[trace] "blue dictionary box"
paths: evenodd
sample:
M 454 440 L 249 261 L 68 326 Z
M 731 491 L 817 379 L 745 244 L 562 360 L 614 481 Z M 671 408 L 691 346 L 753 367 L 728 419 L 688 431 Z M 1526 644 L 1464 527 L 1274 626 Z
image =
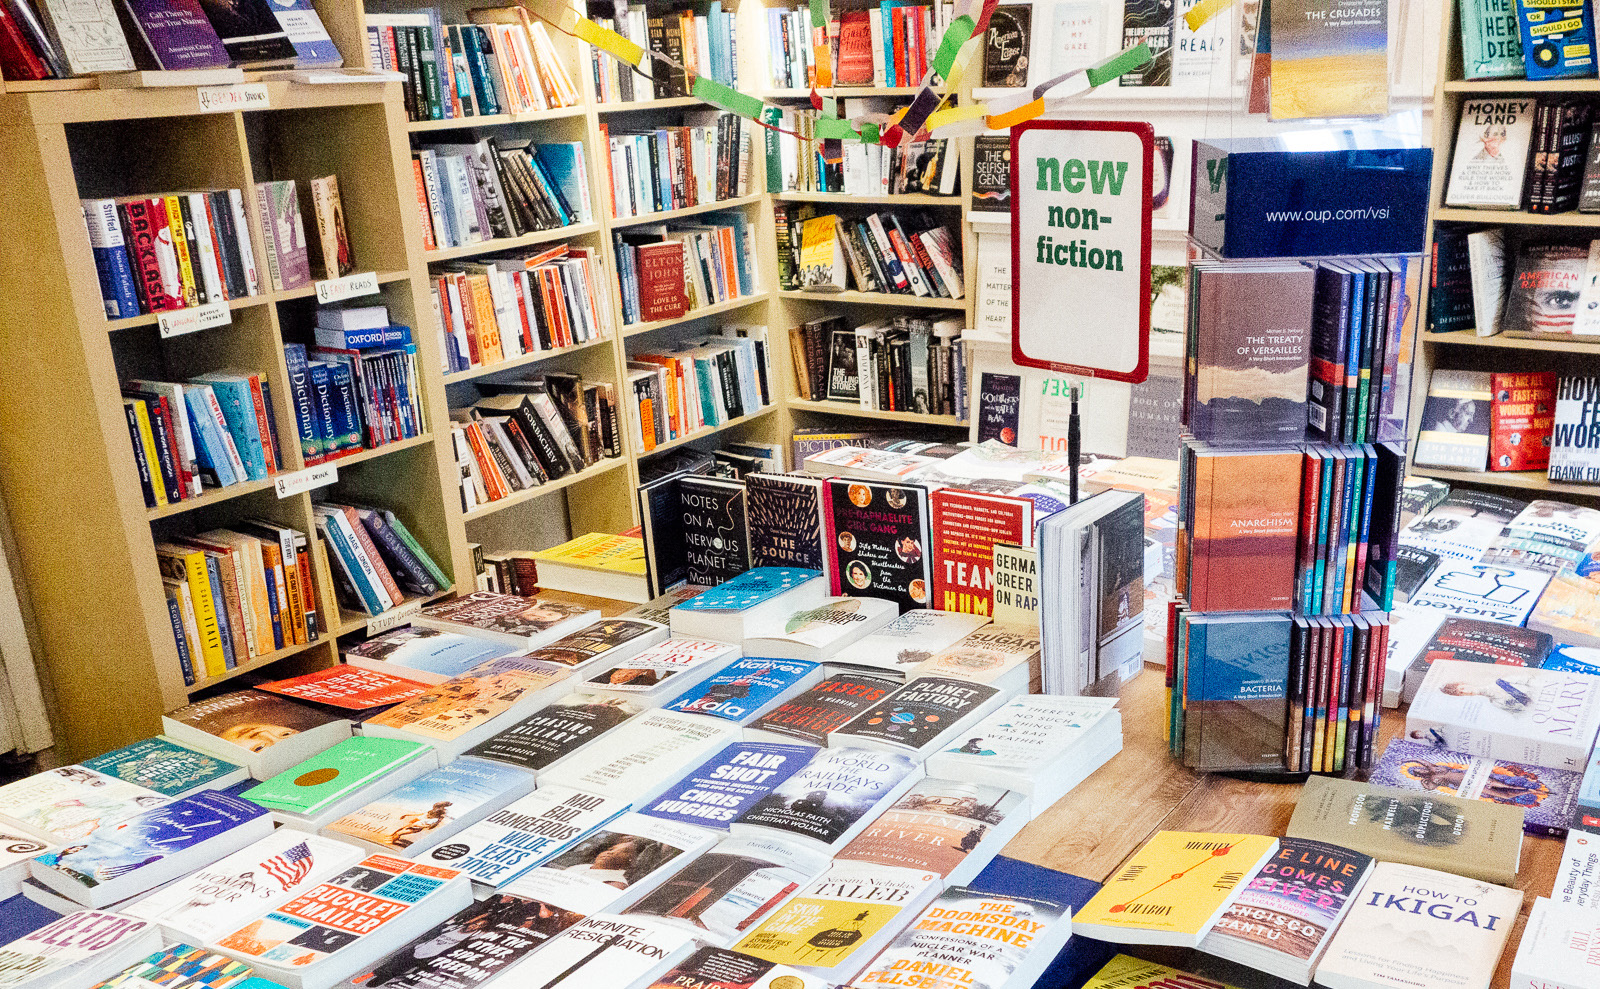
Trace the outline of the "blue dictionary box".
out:
M 1426 215 L 1432 164 L 1432 149 L 1420 147 L 1419 135 L 1379 130 L 1300 131 L 1275 137 L 1196 140 L 1192 166 L 1190 234 L 1203 248 L 1223 258 L 1269 258 L 1364 254 L 1417 253 L 1424 250 Z

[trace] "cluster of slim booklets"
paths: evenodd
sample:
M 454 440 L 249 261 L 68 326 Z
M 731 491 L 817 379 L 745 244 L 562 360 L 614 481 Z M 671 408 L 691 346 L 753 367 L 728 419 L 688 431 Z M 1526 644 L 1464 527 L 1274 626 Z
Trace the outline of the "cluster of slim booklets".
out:
M 815 987 L 892 984 L 893 973 L 938 960 L 995 986 L 1030 986 L 1071 936 L 1071 910 L 1093 885 L 1063 876 L 1059 893 L 1006 876 L 1021 863 L 991 859 L 1017 831 L 1122 748 L 1115 699 L 1029 694 L 1041 657 L 1038 630 L 867 598 L 831 598 L 821 572 L 764 567 L 709 589 L 686 585 L 614 619 L 579 605 L 483 592 L 427 607 L 413 624 L 354 645 L 333 669 L 227 692 L 168 715 L 162 736 L 0 788 L 8 851 L 0 871 L 8 945 L 0 949 L 0 971 L 22 986 L 183 985 L 267 987 L 531 985 L 605 987 L 700 985 Z

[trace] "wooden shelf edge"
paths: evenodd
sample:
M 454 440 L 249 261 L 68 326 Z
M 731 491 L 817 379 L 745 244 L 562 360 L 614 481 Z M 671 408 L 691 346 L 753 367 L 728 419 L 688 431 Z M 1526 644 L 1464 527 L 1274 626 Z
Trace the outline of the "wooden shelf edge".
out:
M 1588 338 L 1569 335 L 1547 334 L 1523 334 L 1503 333 L 1481 338 L 1471 331 L 1429 332 L 1422 333 L 1422 340 L 1429 344 L 1453 346 L 1477 346 L 1490 348 L 1600 354 L 1600 337 Z
M 782 403 L 773 403 L 756 411 L 715 426 L 704 428 L 674 439 L 659 443 L 652 449 L 639 452 L 638 459 L 643 459 L 725 431 L 772 414 L 782 408 Z
M 225 487 L 205 489 L 200 496 L 146 510 L 147 520 L 153 521 L 186 513 L 195 509 L 224 502 L 260 491 L 273 488 L 276 475 L 263 480 L 246 481 Z
M 791 410 L 902 422 L 907 423 L 966 428 L 970 421 L 958 419 L 952 415 L 932 414 L 863 408 L 839 401 L 827 400 L 807 400 L 795 398 L 786 402 Z
M 758 203 L 767 193 L 752 193 L 744 196 L 682 208 L 611 219 L 609 223 L 610 228 L 616 229 L 657 222 L 669 222 L 675 219 L 728 209 L 738 208 Z
M 1480 472 L 1453 470 L 1412 465 L 1409 469 L 1410 474 L 1458 483 L 1467 483 L 1534 491 L 1600 498 L 1600 484 L 1590 485 L 1567 482 L 1551 481 L 1546 473 L 1537 471 L 1523 472 Z
M 678 318 L 640 324 L 625 324 L 623 337 L 628 338 L 671 327 L 688 323 L 692 321 L 733 311 L 764 302 L 770 298 L 770 292 L 762 291 L 749 296 L 740 297 L 726 302 L 693 310 Z
M 1449 80 L 1444 82 L 1444 91 L 1470 93 L 1518 92 L 1600 92 L 1600 79 L 1569 79 L 1531 80 L 1524 78 L 1507 78 L 1503 79 L 1468 80 Z
M 185 688 L 188 693 L 192 694 L 298 654 L 331 642 L 332 638 L 325 633 L 315 641 L 285 647 L 247 661 L 217 676 L 199 679 L 196 683 Z
M 778 292 L 781 298 L 823 302 L 849 303 L 868 305 L 893 306 L 908 308 L 932 308 L 956 310 L 966 310 L 968 306 L 968 297 L 954 299 L 886 293 L 873 293 L 856 291 L 828 292 L 808 290 L 787 290 Z
M 552 241 L 591 235 L 598 232 L 600 227 L 596 221 L 536 232 L 515 238 L 496 238 L 458 247 L 422 251 L 423 260 L 430 263 L 451 260 L 542 244 Z
M 1496 209 L 1475 209 L 1455 207 L 1442 207 L 1434 210 L 1433 219 L 1453 222 L 1537 226 L 1580 227 L 1600 227 L 1600 214 L 1582 213 L 1574 211 L 1552 214 L 1534 214 L 1518 210 Z
M 471 381 L 494 374 L 539 363 L 604 345 L 615 341 L 615 336 L 607 335 L 592 340 L 570 346 L 551 349 L 523 355 L 512 359 L 443 375 L 443 381 L 446 386 Z
M 938 207 L 963 205 L 967 199 L 961 194 L 946 195 L 919 193 L 868 195 L 834 192 L 805 192 L 796 191 L 771 194 L 774 199 L 781 201 L 831 203 L 855 203 Z
M 325 638 L 334 640 L 358 631 L 364 631 L 373 620 L 384 617 L 388 612 L 375 616 L 345 611 L 341 609 L 339 615 L 339 626 L 325 634 Z M 425 605 L 441 600 L 456 593 L 453 586 L 426 597 L 407 596 L 389 612 L 408 605 L 419 600 Z
M 563 107 L 517 114 L 502 114 L 483 116 L 460 117 L 443 120 L 407 121 L 407 131 L 413 133 L 422 133 L 483 127 L 502 126 L 584 117 L 588 109 L 582 104 L 570 107 Z
M 256 295 L 229 300 L 228 308 L 234 311 L 316 296 L 315 282 L 311 285 L 292 290 L 280 291 L 266 291 Z M 140 327 L 157 325 L 159 315 L 153 313 L 107 321 L 107 329 L 111 332 Z M 410 277 L 410 272 L 406 270 L 376 272 L 379 285 L 405 280 Z
M 673 108 L 712 105 L 692 96 L 657 99 L 656 100 L 612 103 L 597 103 L 595 107 L 598 114 L 609 114 Z
M 471 523 L 515 506 L 555 493 L 572 486 L 603 475 L 627 464 L 626 455 L 606 459 L 579 472 L 539 486 L 514 493 L 504 498 L 481 505 L 463 514 L 464 521 Z

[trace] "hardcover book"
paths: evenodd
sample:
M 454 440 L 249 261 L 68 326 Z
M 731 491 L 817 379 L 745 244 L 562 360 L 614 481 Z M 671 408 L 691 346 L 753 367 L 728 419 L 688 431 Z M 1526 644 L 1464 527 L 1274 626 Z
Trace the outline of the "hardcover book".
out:
M 1472 471 L 1484 471 L 1488 465 L 1491 390 L 1491 377 L 1488 372 L 1437 370 L 1432 375 L 1424 405 L 1414 461 L 1421 465 Z
M 146 810 L 161 807 L 169 799 L 144 787 L 96 773 L 79 766 L 68 766 L 41 772 L 0 787 L 0 816 L 13 825 L 25 828 L 30 834 L 58 843 L 79 843 L 100 828 L 117 824 Z
M 846 748 L 834 748 L 819 751 L 807 765 L 775 788 L 738 817 L 731 827 L 735 836 L 764 836 L 785 835 L 831 851 L 846 843 L 866 826 L 877 809 L 887 805 L 922 777 L 922 765 L 911 755 Z
M 1504 332 L 1572 334 L 1581 284 L 1585 279 L 1588 255 L 1587 246 L 1579 245 L 1533 243 L 1521 245 L 1508 287 L 1504 312 L 1499 327 Z
M 1028 84 L 1030 69 L 1031 20 L 1034 8 L 1027 5 L 1003 5 L 996 8 L 991 15 L 984 39 L 983 56 L 983 83 L 984 87 L 1021 88 Z
M 533 777 L 514 768 L 484 761 L 457 760 L 419 778 L 333 821 L 322 831 L 328 836 L 357 842 L 374 852 L 407 855 L 409 850 L 433 845 L 534 789 Z
M 45 0 L 35 6 L 43 17 L 54 50 L 64 57 L 71 75 L 81 75 L 134 70 L 135 64 L 116 11 L 111 0 L 88 0 L 81 2 L 66 0 Z
M 124 0 L 132 20 L 136 25 L 150 55 L 159 69 L 172 71 L 217 68 L 230 65 L 230 57 L 208 19 L 199 0 Z
M 1549 474 L 1550 480 L 1580 483 L 1600 483 L 1600 377 L 1563 375 L 1559 380 L 1556 400 Z
M 818 750 L 810 746 L 770 744 L 753 742 L 734 742 L 671 785 L 652 803 L 642 809 L 643 814 L 711 829 L 724 830 L 745 810 L 761 799 L 808 763 Z
M 886 598 L 899 604 L 901 612 L 930 605 L 931 569 L 928 557 L 928 492 L 919 485 L 899 485 L 840 479 L 829 480 L 829 510 L 827 531 L 832 559 L 832 593 Z
M 1034 503 L 1025 498 L 968 491 L 943 487 L 930 495 L 933 566 L 933 605 L 944 611 L 991 616 L 994 602 L 993 550 L 996 543 L 1026 546 L 1033 541 Z
M 1558 377 L 1554 372 L 1523 372 L 1519 373 L 1494 373 L 1491 378 L 1490 439 L 1489 469 L 1493 471 L 1546 471 L 1549 465 Z
M 354 711 L 388 707 L 414 698 L 428 689 L 424 683 L 384 671 L 347 664 L 341 664 L 324 670 L 288 679 L 260 684 L 259 689 L 306 701 Z
M 1600 678 L 1552 670 L 1528 669 L 1446 660 L 1433 663 L 1407 714 L 1407 738 L 1437 744 L 1466 754 L 1582 773 L 1600 723 Z
M 693 952 L 697 946 L 691 935 L 672 926 L 644 917 L 603 913 L 585 917 L 542 945 L 537 956 L 540 974 L 527 984 L 540 989 L 595 989 L 599 987 L 647 985 Z
M 1143 67 L 1119 76 L 1119 86 L 1147 87 L 1168 87 L 1172 82 L 1175 5 L 1165 0 L 1125 0 L 1122 10 L 1122 48 L 1128 48 L 1143 44 L 1147 45 L 1152 57 Z
M 639 706 L 623 698 L 603 698 L 592 694 L 574 693 L 557 701 L 469 750 L 465 756 L 500 761 L 534 773 L 541 772 L 613 729 L 642 710 Z
M 829 734 L 896 689 L 900 684 L 891 680 L 861 674 L 842 674 L 826 678 L 810 689 L 779 706 L 750 725 L 748 737 L 778 741 L 791 740 L 821 746 L 826 745 Z
M 1499 97 L 1481 100 L 1469 99 L 1462 101 L 1459 127 L 1446 196 L 1447 206 L 1499 209 L 1518 209 L 1521 203 L 1537 103 L 1533 98 Z
M 1487 989 L 1523 899 L 1521 891 L 1395 861 L 1380 861 L 1332 940 L 1317 970 L 1317 982 L 1332 989 L 1352 989 L 1414 981 L 1452 989 Z M 1430 949 L 1418 954 L 1413 945 L 1427 945 Z
M 221 789 L 247 778 L 248 774 L 244 768 L 157 736 L 100 755 L 83 763 L 84 768 L 174 798 L 180 797 L 204 788 Z
M 436 864 L 460 871 L 481 887 L 501 887 L 627 810 L 628 802 L 553 785 L 542 786 L 438 844 L 425 849 L 415 856 L 419 862 Z
M 1278 838 L 1253 835 L 1159 831 L 1074 915 L 1074 929 L 1084 935 L 1123 943 L 1198 946 L 1222 914 L 1245 879 L 1278 851 Z
M 1524 831 L 1535 836 L 1563 838 L 1575 819 L 1582 776 L 1578 773 L 1481 758 L 1402 739 L 1393 739 L 1370 775 L 1370 783 L 1499 803 L 1524 810 Z
M 853 644 L 842 649 L 828 660 L 829 665 L 859 667 L 869 672 L 879 671 L 897 678 L 959 642 L 988 623 L 984 616 L 932 610 L 914 610 L 906 612 L 887 625 Z
M 826 856 L 779 838 L 729 838 L 716 845 L 636 903 L 629 913 L 649 915 L 684 929 L 704 941 L 727 947 L 788 896 L 817 877 L 829 864 Z
M 438 763 L 432 748 L 423 742 L 359 736 L 343 740 L 322 753 L 246 791 L 244 797 L 271 810 L 300 819 L 314 819 L 379 780 L 394 782 L 408 781 Z
M 1464 0 L 1460 8 L 1463 78 L 1469 80 L 1523 77 L 1524 73 L 1523 51 L 1519 39 L 1516 0 Z
M 1435 865 L 1484 881 L 1515 881 L 1523 836 L 1523 813 L 1519 808 L 1313 775 L 1306 783 L 1286 831 L 1288 837 L 1314 840 L 1358 851 L 1387 862 L 1408 863 L 1425 869 Z
M 818 478 L 795 474 L 769 474 L 757 472 L 746 476 L 751 565 L 755 567 L 787 567 L 824 572 L 828 557 L 822 535 L 822 498 L 825 482 Z
M 680 478 L 679 491 L 682 508 L 680 537 L 687 546 L 688 582 L 695 585 L 716 586 L 749 569 L 751 564 L 745 485 L 721 478 L 694 475 Z
M 974 212 L 993 213 L 1010 213 L 1010 135 L 980 134 L 974 138 L 974 162 L 969 209 Z
M 255 777 L 262 780 L 350 735 L 350 721 L 330 711 L 261 691 L 242 689 L 200 701 L 163 716 L 164 734 L 173 740 L 224 759 L 247 765 Z
M 1031 820 L 1030 806 L 1024 794 L 1001 787 L 929 778 L 924 778 L 904 793 L 834 856 L 836 860 L 939 873 L 948 885 L 961 885 L 973 878 L 997 851 Z
M 809 687 L 821 677 L 821 665 L 807 661 L 746 657 L 730 663 L 719 672 L 662 706 L 665 710 L 716 718 L 738 725 L 745 725 Z
M 600 618 L 598 611 L 579 605 L 482 591 L 427 607 L 413 620 L 413 625 L 493 640 L 519 649 L 537 649 Z
M 981 892 L 962 885 L 951 885 L 894 939 L 855 982 L 856 986 L 893 985 L 903 981 L 905 973 L 936 972 L 940 981 L 950 985 L 967 985 L 1015 989 L 1035 985 L 1071 936 L 1071 907 L 1040 897 L 1002 896 Z M 1031 933 L 1019 937 L 1021 929 Z
M 1596 70 L 1594 16 L 1587 4 L 1573 0 L 1515 0 L 1527 79 L 1534 80 L 1586 77 Z
M 292 66 L 297 54 L 295 48 L 283 26 L 274 15 L 272 0 L 234 0 L 228 3 L 216 3 L 203 0 L 202 7 L 234 63 L 256 68 Z M 304 237 L 302 232 L 300 242 L 303 249 Z
M 1600 914 L 1544 897 L 1536 897 L 1522 932 L 1512 967 L 1511 985 L 1567 989 L 1593 984 L 1600 975 L 1600 958 L 1591 953 L 1590 946 L 1600 942 Z

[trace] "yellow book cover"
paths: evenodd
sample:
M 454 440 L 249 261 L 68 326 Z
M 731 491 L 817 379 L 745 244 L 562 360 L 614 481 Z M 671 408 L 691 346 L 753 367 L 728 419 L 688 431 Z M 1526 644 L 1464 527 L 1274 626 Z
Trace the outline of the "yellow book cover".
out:
M 219 676 L 226 672 L 225 655 L 222 646 L 221 633 L 207 571 L 206 557 L 203 552 L 169 544 L 157 544 L 156 549 L 159 563 L 164 575 L 177 580 L 183 580 L 188 584 L 197 624 L 205 675 L 209 677 Z
M 1083 989 L 1180 989 L 1236 989 L 1236 987 L 1157 963 L 1144 961 L 1120 954 L 1114 957 L 1083 985 Z
M 185 305 L 194 306 L 198 304 L 198 292 L 194 265 L 189 252 L 187 235 L 179 197 L 173 195 L 164 198 L 170 233 L 179 268 Z
M 150 486 L 157 506 L 163 506 L 169 503 L 166 492 L 158 453 L 146 403 L 139 400 L 125 399 L 124 404 L 132 407 L 134 411 L 142 452 L 147 464 L 147 470 L 150 480 Z
M 1074 917 L 1074 931 L 1085 936 L 1124 943 L 1196 946 L 1221 914 L 1235 889 L 1276 851 L 1278 842 L 1273 836 L 1165 831 L 1154 834 Z
M 807 219 L 802 222 L 798 278 L 801 289 L 841 289 L 845 287 L 844 269 L 836 234 L 837 217 L 831 214 Z
M 591 568 L 632 575 L 643 575 L 647 572 L 642 538 L 596 532 L 580 536 L 554 547 L 533 554 L 533 559 L 540 562 L 550 562 Z

